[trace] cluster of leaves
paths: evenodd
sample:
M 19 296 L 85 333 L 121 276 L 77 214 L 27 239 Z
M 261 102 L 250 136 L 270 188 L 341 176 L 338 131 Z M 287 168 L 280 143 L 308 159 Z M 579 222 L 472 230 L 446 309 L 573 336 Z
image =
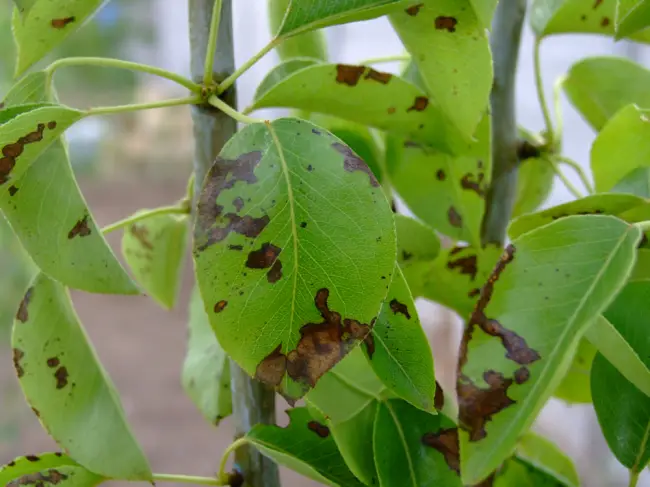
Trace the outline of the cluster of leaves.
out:
M 488 29 L 498 1 L 448 0 L 272 0 L 271 21 L 282 60 L 261 82 L 249 110 L 271 107 L 293 108 L 299 116 L 250 123 L 227 143 L 204 180 L 190 220 L 190 194 L 174 206 L 140 212 L 101 231 L 96 224 L 71 172 L 63 134 L 72 123 L 109 109 L 81 111 L 57 104 L 50 68 L 23 76 L 5 97 L 0 112 L 0 208 L 39 270 L 18 308 L 13 329 L 14 365 L 28 404 L 65 453 L 22 457 L 0 469 L 4 484 L 94 485 L 106 479 L 151 480 L 156 479 L 128 426 L 118 397 L 75 313 L 66 288 L 98 293 L 149 294 L 166 308 L 175 305 L 180 269 L 190 223 L 197 285 L 191 301 L 189 351 L 182 375 L 186 390 L 208 421 L 216 423 L 231 413 L 229 359 L 294 403 L 304 398 L 306 406 L 289 409 L 290 426 L 256 425 L 244 439 L 274 460 L 323 483 L 336 486 L 579 485 L 573 464 L 552 444 L 529 431 L 539 411 L 553 395 L 570 402 L 593 402 L 613 453 L 636 477 L 650 458 L 650 344 L 640 319 L 650 293 L 650 250 L 643 232 L 650 217 L 647 145 L 650 117 L 644 109 L 646 70 L 622 59 L 586 59 L 572 68 L 562 85 L 572 102 L 597 132 L 591 163 L 597 194 L 538 212 L 553 183 L 561 134 L 551 128 L 522 142 L 521 175 L 509 245 L 483 244 L 482 228 L 492 171 L 491 118 L 488 105 L 493 78 Z M 648 40 L 643 3 L 608 0 L 534 0 L 530 19 L 539 40 L 552 34 L 583 32 Z M 387 15 L 411 57 L 398 76 L 366 66 L 330 63 L 320 28 Z M 14 29 L 19 48 L 19 75 L 92 14 L 101 1 L 15 0 Z M 456 394 L 444 393 L 436 383 L 432 355 L 414 306 L 414 297 L 429 298 L 458 312 L 467 321 L 461 346 Z M 102 233 L 124 227 L 123 253 L 131 275 L 117 261 Z M 212 96 L 226 88 L 188 83 L 198 102 L 221 103 Z M 417 218 L 394 214 L 390 205 L 397 193 Z

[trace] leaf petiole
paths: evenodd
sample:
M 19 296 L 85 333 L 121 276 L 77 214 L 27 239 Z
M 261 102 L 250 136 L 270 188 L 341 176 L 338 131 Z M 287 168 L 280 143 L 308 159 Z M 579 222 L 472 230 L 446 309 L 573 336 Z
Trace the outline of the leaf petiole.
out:
M 594 190 L 582 167 L 575 161 L 565 156 L 559 155 L 552 156 L 559 162 L 567 165 L 571 167 L 577 173 L 580 178 L 582 183 L 589 194 L 593 194 Z
M 391 62 L 406 61 L 411 60 L 411 56 L 407 54 L 400 55 L 395 55 L 382 57 L 372 58 L 361 61 L 357 64 L 366 66 L 365 65 L 385 63 Z
M 161 207 L 150 210 L 140 212 L 108 225 L 102 229 L 103 234 L 107 234 L 119 229 L 123 228 L 145 219 L 160 215 L 171 214 L 189 214 L 190 210 L 187 206 L 167 206 L 165 207 Z
M 283 38 L 277 37 L 273 39 L 258 52 L 218 85 L 217 90 L 217 94 L 221 94 L 226 90 L 233 85 L 236 80 L 281 42 L 282 42 Z
M 222 456 L 220 463 L 218 475 L 218 479 L 226 483 L 221 485 L 227 485 L 230 475 L 226 471 L 226 465 L 230 455 L 232 453 L 242 446 L 246 445 L 250 442 L 247 437 L 241 437 L 229 445 L 225 450 Z
M 213 70 L 217 45 L 218 33 L 220 22 L 222 7 L 222 0 L 214 0 L 214 4 L 212 14 L 206 55 L 204 69 L 203 84 L 207 87 L 213 84 L 214 80 L 213 75 Z
M 85 111 L 85 116 L 113 114 L 136 111 L 159 108 L 194 104 L 198 104 L 202 102 L 202 99 L 197 95 L 194 96 L 140 104 L 134 104 L 92 108 Z
M 203 477 L 195 476 L 180 475 L 170 474 L 159 474 L 153 473 L 153 480 L 156 482 L 176 482 L 188 484 L 202 485 L 223 486 L 228 485 L 227 483 L 225 484 L 218 478 Z
M 574 196 L 579 199 L 585 197 L 571 182 L 562 171 L 559 166 L 558 161 L 551 159 L 549 161 L 555 173 L 565 186 L 572 194 Z
M 552 147 L 554 140 L 554 132 L 549 110 L 544 92 L 543 82 L 541 73 L 540 52 L 540 47 L 542 39 L 538 37 L 535 41 L 534 48 L 534 61 L 535 81 L 539 103 L 543 114 L 546 127 L 548 145 Z
M 237 111 L 231 107 L 217 96 L 213 95 L 208 99 L 208 103 L 214 107 L 219 109 L 226 114 L 232 118 L 237 121 L 245 124 L 260 123 L 264 123 L 266 120 L 250 117 L 242 113 Z

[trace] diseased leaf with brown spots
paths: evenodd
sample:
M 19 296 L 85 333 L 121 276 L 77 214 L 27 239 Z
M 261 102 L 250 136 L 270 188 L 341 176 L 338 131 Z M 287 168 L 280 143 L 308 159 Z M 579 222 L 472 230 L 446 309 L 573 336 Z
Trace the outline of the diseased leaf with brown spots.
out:
M 38 455 L 30 455 L 17 458 L 5 465 L 0 467 L 0 485 L 8 487 L 17 487 L 33 485 L 37 487 L 92 487 L 99 484 L 106 479 L 89 471 L 77 463 L 73 459 L 62 453 L 43 453 Z
M 31 285 L 32 293 L 28 306 L 28 319 L 24 322 L 15 320 L 12 335 L 12 347 L 21 352 L 20 363 L 23 373 L 19 380 L 21 387 L 30 406 L 38 410 L 40 422 L 53 439 L 80 464 L 91 471 L 109 478 L 152 481 L 151 472 L 147 461 L 130 431 L 117 392 L 99 361 L 76 315 L 66 288 L 40 272 Z
M 189 223 L 187 215 L 158 215 L 138 222 L 125 229 L 122 240 L 122 252 L 137 281 L 148 294 L 165 308 L 170 309 L 175 306 L 181 281 L 181 273 L 187 242 L 187 234 Z
M 13 32 L 17 47 L 16 77 L 22 74 L 31 66 L 42 58 L 85 23 L 105 2 L 101 0 L 66 0 L 57 2 L 47 1 L 40 1 L 35 3 L 26 14 L 22 15 L 15 8 L 12 22 Z
M 325 434 L 327 427 L 315 421 L 306 408 L 294 408 L 287 411 L 290 421 L 288 426 L 284 428 L 273 425 L 258 424 L 245 436 L 261 453 L 278 463 L 291 469 L 317 482 L 327 485 L 345 487 L 362 487 L 363 485 L 349 470 L 339 452 L 335 442 L 330 434 Z
M 305 66 L 296 60 L 289 60 L 273 69 L 261 83 L 255 94 L 255 98 L 249 110 L 276 107 L 293 108 L 310 112 L 318 112 L 396 133 L 411 140 L 423 141 L 448 152 L 463 150 L 467 145 L 458 131 L 450 123 L 438 105 L 427 98 L 426 92 L 401 77 L 378 72 L 369 67 L 352 65 L 317 63 Z
M 634 264 L 636 249 L 641 236 L 640 230 L 612 216 L 588 215 L 563 218 L 522 235 L 509 245 L 482 289 L 474 310 L 467 323 L 460 349 L 458 392 L 461 452 L 461 470 L 464 484 L 475 484 L 487 478 L 510 454 L 522 432 L 526 431 L 567 370 L 579 342 L 589 326 L 607 307 L 626 282 Z
M 199 199 L 194 246 L 195 267 L 206 310 L 223 349 L 250 374 L 279 389 L 290 400 L 298 399 L 351 350 L 365 339 L 374 323 L 394 270 L 396 246 L 392 211 L 382 190 L 363 161 L 337 138 L 313 124 L 293 119 L 280 119 L 268 124 L 251 124 L 241 131 L 227 144 L 208 175 Z M 245 202 L 239 210 L 233 203 L 237 197 Z M 222 300 L 228 305 L 215 307 Z
M 517 179 L 517 194 L 513 211 L 513 218 L 535 211 L 546 201 L 552 190 L 555 178 L 555 174 L 552 164 L 547 159 L 534 157 L 523 160 L 519 167 Z

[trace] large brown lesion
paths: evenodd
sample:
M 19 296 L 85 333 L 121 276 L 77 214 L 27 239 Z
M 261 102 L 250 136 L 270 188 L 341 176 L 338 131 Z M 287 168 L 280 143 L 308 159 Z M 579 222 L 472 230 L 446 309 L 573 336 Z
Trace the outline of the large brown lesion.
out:
M 328 303 L 329 289 L 322 288 L 317 291 L 314 302 L 323 319 L 320 323 L 306 323 L 300 330 L 300 338 L 295 348 L 284 354 L 280 345 L 259 363 L 256 370 L 255 377 L 259 380 L 274 386 L 280 385 L 285 372 L 292 380 L 309 387 L 314 387 L 319 379 L 343 358 L 357 343 L 365 340 L 371 330 L 375 320 L 368 324 L 361 323 L 357 320 L 349 318 L 343 318 L 338 312 L 330 310 Z
M 479 172 L 479 173 L 475 175 L 471 173 L 465 174 L 461 179 L 461 187 L 466 190 L 474 191 L 479 197 L 484 198 L 485 194 L 485 190 L 484 183 L 485 176 L 483 172 Z
M 356 86 L 366 69 L 365 66 L 338 64 L 336 67 L 337 71 L 336 82 L 350 86 Z
M 462 275 L 466 275 L 470 277 L 471 281 L 475 281 L 478 273 L 478 269 L 477 254 L 471 254 L 469 255 L 464 255 L 453 259 L 449 259 L 446 265 L 448 269 L 453 271 L 458 269 Z M 450 252 L 450 257 L 468 248 L 466 247 L 460 247 L 456 246 Z
M 435 449 L 442 454 L 449 468 L 458 474 L 460 474 L 460 451 L 458 433 L 458 428 L 450 428 L 448 429 L 443 429 L 435 433 L 430 432 L 423 435 L 421 439 L 423 445 Z
M 0 158 L 0 185 L 5 183 L 10 179 L 10 174 L 14 168 L 17 161 L 24 151 L 26 145 L 43 141 L 46 124 L 42 123 L 38 123 L 35 131 L 30 132 L 16 140 L 15 142 L 4 145 L 1 150 L 2 154 L 2 158 Z
M 23 298 L 20 303 L 18 310 L 16 314 L 16 319 L 22 323 L 28 322 L 29 316 L 28 307 L 33 296 L 34 288 L 30 287 L 26 292 Z
M 282 263 L 278 257 L 282 249 L 268 242 L 263 244 L 259 249 L 250 252 L 247 259 L 246 266 L 253 269 L 270 269 L 267 273 L 267 278 L 268 282 L 273 283 L 277 282 L 282 276 Z
M 49 469 L 43 472 L 33 473 L 23 475 L 7 483 L 5 487 L 16 487 L 32 485 L 36 487 L 42 487 L 45 485 L 56 485 L 63 481 L 68 479 L 68 476 L 54 469 Z
M 145 225 L 141 224 L 135 224 L 130 227 L 130 232 L 135 239 L 139 242 L 142 247 L 148 250 L 153 250 L 154 248 L 149 238 L 149 229 Z
M 360 171 L 366 173 L 368 176 L 371 186 L 378 187 L 379 183 L 369 167 L 360 157 L 353 152 L 351 148 L 338 142 L 334 142 L 331 146 L 344 156 L 344 169 L 349 172 Z

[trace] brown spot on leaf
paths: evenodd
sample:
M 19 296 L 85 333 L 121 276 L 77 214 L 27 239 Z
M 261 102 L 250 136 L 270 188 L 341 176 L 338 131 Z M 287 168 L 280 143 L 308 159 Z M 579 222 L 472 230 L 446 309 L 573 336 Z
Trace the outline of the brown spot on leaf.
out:
M 268 242 L 261 245 L 260 249 L 256 250 L 250 252 L 247 259 L 246 266 L 253 269 L 266 269 L 272 266 L 276 260 L 282 249 Z
M 21 378 L 24 374 L 24 370 L 21 365 L 20 362 L 24 356 L 25 355 L 23 351 L 19 349 L 15 348 L 13 348 L 13 362 L 18 379 L 19 378 Z
M 450 206 L 448 212 L 448 219 L 450 224 L 454 227 L 458 228 L 462 228 L 463 223 L 462 222 L 462 217 L 455 208 L 454 206 Z
M 506 350 L 506 357 L 521 365 L 530 364 L 540 359 L 540 355 L 534 350 L 527 346 L 526 341 L 514 332 L 503 327 L 497 320 L 492 319 L 488 319 L 480 325 L 483 331 L 491 336 L 498 337 Z
M 407 319 L 411 319 L 410 312 L 409 314 L 408 308 L 405 304 L 401 303 L 396 299 L 395 298 L 390 301 L 390 307 L 394 314 L 400 313 L 404 315 Z
M 321 132 L 318 130 L 314 128 L 312 128 L 312 133 L 313 133 L 317 135 L 321 135 Z
M 281 279 L 282 275 L 282 264 L 279 258 L 274 263 L 270 269 L 267 274 L 267 279 L 269 283 L 274 283 Z
M 602 4 L 603 0 L 595 0 L 593 7 L 594 11 L 596 9 Z
M 234 245 L 230 244 L 232 245 L 228 245 L 228 249 L 230 250 L 241 251 L 243 250 L 243 246 L 241 245 Z
M 301 228 L 306 228 L 307 224 L 307 222 L 301 222 L 300 225 Z
M 28 455 L 25 457 L 28 461 L 32 462 L 36 462 L 40 460 L 40 459 L 38 456 L 34 455 Z
M 9 187 L 9 195 L 13 197 L 18 191 L 19 189 L 14 185 L 13 185 Z
M 402 250 L 402 259 L 403 261 L 407 261 L 411 259 L 413 256 L 413 254 L 405 250 Z
M 369 358 L 372 359 L 373 356 L 375 351 L 375 342 L 373 333 L 372 332 L 368 334 L 364 340 L 364 344 L 366 345 L 366 350 Z
M 444 16 L 438 16 L 435 20 L 435 28 L 439 30 L 446 30 L 451 33 L 455 32 L 457 23 L 458 23 L 456 17 Z
M 30 287 L 26 292 L 23 298 L 20 303 L 16 316 L 17 320 L 23 323 L 27 322 L 29 318 L 28 309 L 29 304 L 33 295 L 33 287 Z
M 54 130 L 56 128 L 57 124 L 57 122 L 55 121 L 51 121 L 47 123 L 47 128 L 51 130 Z
M 235 208 L 237 212 L 241 211 L 244 206 L 244 200 L 240 197 L 236 197 L 233 201 L 233 205 Z
M 38 417 L 40 417 L 40 413 L 39 410 L 33 407 L 31 408 L 34 414 Z
M 530 372 L 528 368 L 524 367 L 520 367 L 520 368 L 516 370 L 514 374 L 515 382 L 518 384 L 522 384 L 526 382 L 529 378 L 530 376 Z
M 255 378 L 260 381 L 269 384 L 273 386 L 277 386 L 281 383 L 287 367 L 287 358 L 281 351 L 282 347 L 280 343 L 277 348 L 261 361 L 256 368 Z
M 607 17 L 603 17 L 600 24 L 602 27 L 606 27 L 609 26 L 610 23 L 610 19 Z
M 494 415 L 515 403 L 507 394 L 509 387 L 513 384 L 513 379 L 504 377 L 501 373 L 491 370 L 484 372 L 483 377 L 488 386 L 484 389 L 477 386 L 470 381 L 462 374 L 459 378 L 457 388 L 459 411 L 459 420 L 462 427 L 468 431 L 470 441 L 474 442 L 480 440 L 486 436 L 485 425 Z
M 330 431 L 328 427 L 316 421 L 310 421 L 307 425 L 308 429 L 312 431 L 322 438 L 326 438 L 330 435 Z
M 11 481 L 6 484 L 6 487 L 18 487 L 22 486 L 33 485 L 36 487 L 42 487 L 45 485 L 55 485 L 67 479 L 68 476 L 54 469 L 49 469 L 43 472 L 26 474 Z
M 479 288 L 474 288 L 468 292 L 468 296 L 469 298 L 473 298 L 479 295 L 481 291 L 481 289 Z
M 477 259 L 477 255 L 473 254 L 457 258 L 454 260 L 449 260 L 447 263 L 447 268 L 451 270 L 459 269 L 461 274 L 470 276 L 470 278 L 473 282 L 475 280 L 478 272 Z
M 472 173 L 468 173 L 463 176 L 461 180 L 461 186 L 463 189 L 470 190 L 476 192 L 482 199 L 485 195 L 485 191 L 482 185 L 484 178 L 484 173 L 480 172 L 482 173 L 478 173 L 477 179 L 473 180 L 474 176 Z
M 71 23 L 75 22 L 76 19 L 73 15 L 69 17 L 54 19 L 52 19 L 51 24 L 52 27 L 56 29 L 62 29 Z
M 149 239 L 149 229 L 143 225 L 133 224 L 130 228 L 130 232 L 133 236 L 140 244 L 143 248 L 150 250 L 154 249 L 153 245 Z
M 52 357 L 47 360 L 47 366 L 51 368 L 55 368 L 59 366 L 60 362 L 60 360 L 56 357 Z
M 56 379 L 56 389 L 62 389 L 68 385 L 68 372 L 65 366 L 61 366 L 55 371 L 54 376 Z
M 336 65 L 337 73 L 336 82 L 345 84 L 349 86 L 356 86 L 364 72 L 366 68 L 363 66 L 341 64 Z
M 219 300 L 214 306 L 214 311 L 215 313 L 219 313 L 224 310 L 228 303 L 226 300 Z
M 9 180 L 9 176 L 15 165 L 18 158 L 24 151 L 25 145 L 43 140 L 43 134 L 46 126 L 42 123 L 39 123 L 35 131 L 28 133 L 24 136 L 20 137 L 17 141 L 3 146 L 1 151 L 3 156 L 0 160 L 0 185 L 5 183 Z
M 434 399 L 434 405 L 437 410 L 441 410 L 444 406 L 445 401 L 444 392 L 441 386 L 437 380 L 436 381 L 436 389 Z
M 424 4 L 423 3 L 419 3 L 419 4 L 414 5 L 407 8 L 405 10 L 406 13 L 411 16 L 416 16 L 419 12 L 421 8 Z
M 338 142 L 334 142 L 331 146 L 344 156 L 344 169 L 349 172 L 360 171 L 366 173 L 369 178 L 371 186 L 378 187 L 379 183 L 374 175 L 368 165 L 347 146 Z
M 448 429 L 443 429 L 435 433 L 427 433 L 423 435 L 421 440 L 423 445 L 433 448 L 440 452 L 443 456 L 449 468 L 459 474 L 460 472 L 460 455 L 458 433 L 458 428 L 450 428 Z
M 371 68 L 365 76 L 364 78 L 376 81 L 382 84 L 388 84 L 392 77 L 392 74 L 384 72 L 380 72 L 375 70 Z
M 443 181 L 446 179 L 446 175 L 443 169 L 440 169 L 436 172 L 436 176 L 437 180 L 442 181 Z
M 387 112 L 390 116 L 390 114 L 394 114 L 396 112 L 396 108 L 394 107 L 389 107 L 387 110 Z
M 72 239 L 78 236 L 83 237 L 89 236 L 91 234 L 91 230 L 88 225 L 88 221 L 89 215 L 87 214 L 77 221 L 73 228 L 68 232 L 68 239 Z
M 412 110 L 418 111 L 422 111 L 426 109 L 429 103 L 429 99 L 427 97 L 423 96 L 417 96 L 414 101 L 413 105 L 407 109 L 407 112 L 414 111 Z

